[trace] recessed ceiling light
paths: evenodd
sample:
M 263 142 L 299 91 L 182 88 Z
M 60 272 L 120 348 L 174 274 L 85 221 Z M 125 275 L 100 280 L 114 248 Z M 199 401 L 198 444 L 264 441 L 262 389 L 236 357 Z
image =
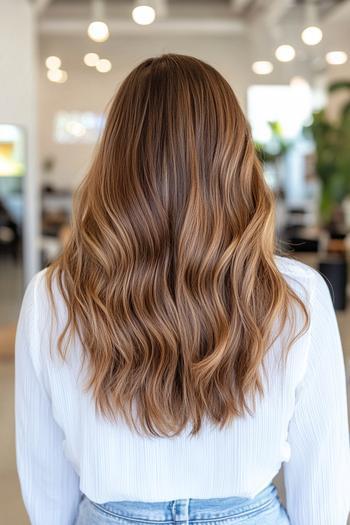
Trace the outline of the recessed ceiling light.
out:
M 68 76 L 66 71 L 58 69 L 51 69 L 47 71 L 47 77 L 50 81 L 58 83 L 63 83 L 67 80 Z
M 295 50 L 291 45 L 285 44 L 284 45 L 280 45 L 275 51 L 275 55 L 278 60 L 282 62 L 288 62 L 294 59 L 295 55 Z
M 132 17 L 135 23 L 139 24 L 140 25 L 148 25 L 154 22 L 156 15 L 154 8 L 148 5 L 140 5 L 135 7 L 132 11 Z
M 66 71 L 64 70 L 58 70 L 61 72 L 61 76 L 58 82 L 61 83 L 67 82 L 66 81 L 68 77 L 68 75 Z
M 61 63 L 62 63 L 60 58 L 56 56 L 50 56 L 46 58 L 45 64 L 47 68 L 53 70 L 58 69 L 61 67 Z
M 99 59 L 99 55 L 96 53 L 86 53 L 84 57 L 84 62 L 87 66 L 91 67 L 95 67 Z
M 88 36 L 93 40 L 97 42 L 103 42 L 107 40 L 109 36 L 109 31 L 108 27 L 106 23 L 101 21 L 94 21 L 92 22 L 91 22 L 88 28 Z
M 331 51 L 333 52 L 328 52 L 326 55 L 326 60 L 329 64 L 334 65 L 340 65 L 346 63 L 346 62 L 348 58 L 347 54 L 343 51 Z
M 273 70 L 273 64 L 269 61 L 257 61 L 252 64 L 252 69 L 254 73 L 261 75 L 266 75 L 270 74 Z
M 320 28 L 316 26 L 309 26 L 302 31 L 301 37 L 304 43 L 310 46 L 313 46 L 318 44 L 322 40 L 323 34 Z
M 101 59 L 97 61 L 96 68 L 99 72 L 104 73 L 106 73 L 110 71 L 112 69 L 112 65 L 110 61 L 107 59 Z

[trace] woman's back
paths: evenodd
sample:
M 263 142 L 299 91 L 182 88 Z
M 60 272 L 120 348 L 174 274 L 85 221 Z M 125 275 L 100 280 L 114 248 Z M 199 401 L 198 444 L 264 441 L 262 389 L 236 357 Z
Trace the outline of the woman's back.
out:
M 23 477 L 23 493 L 27 504 L 31 509 L 40 501 L 35 487 L 45 482 L 45 488 L 66 504 L 58 510 L 49 500 L 48 507 L 56 512 L 50 523 L 70 523 L 69 517 L 75 513 L 80 491 L 96 502 L 127 500 L 160 501 L 186 497 L 189 493 L 194 498 L 226 497 L 232 495 L 252 497 L 269 484 L 284 462 L 288 510 L 294 524 L 344 523 L 349 505 L 349 455 L 347 437 L 347 420 L 343 360 L 333 307 L 327 285 L 317 272 L 303 263 L 276 255 L 276 262 L 283 275 L 303 299 L 311 298 L 311 326 L 309 331 L 296 342 L 289 354 L 286 368 L 278 366 L 283 336 L 279 337 L 266 355 L 267 382 L 263 382 L 267 393 L 257 404 L 255 415 L 237 419 L 229 426 L 221 430 L 206 421 L 198 435 L 190 437 L 185 432 L 175 437 L 142 437 L 131 431 L 123 420 L 113 424 L 97 414 L 91 394 L 82 392 L 85 369 L 80 370 L 80 344 L 77 339 L 72 342 L 67 362 L 49 358 L 49 340 L 62 330 L 66 317 L 66 309 L 58 290 L 54 288 L 59 321 L 51 334 L 51 311 L 43 271 L 31 281 L 24 303 L 24 314 L 30 310 L 32 323 L 20 325 L 17 340 L 17 366 L 27 368 L 29 387 L 34 404 L 38 378 L 50 401 L 54 420 L 51 426 L 46 419 L 48 408 L 44 401 L 25 428 L 20 427 L 18 464 Z M 40 451 L 40 460 L 49 470 L 39 482 L 40 472 L 34 471 L 31 458 L 33 446 Z M 20 423 L 31 404 L 21 405 L 22 385 L 17 384 L 17 417 Z M 328 501 L 336 502 L 330 509 L 323 498 L 326 492 Z M 63 443 L 63 450 L 59 455 L 54 447 Z M 324 516 L 332 516 L 332 521 L 323 520 Z M 33 366 L 33 376 L 28 373 Z

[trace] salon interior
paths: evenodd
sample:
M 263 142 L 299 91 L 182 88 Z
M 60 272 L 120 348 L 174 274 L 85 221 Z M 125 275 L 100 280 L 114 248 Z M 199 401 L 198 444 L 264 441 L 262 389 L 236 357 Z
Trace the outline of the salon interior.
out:
M 104 124 L 109 102 L 126 74 L 145 58 L 168 52 L 187 54 L 200 58 L 217 68 L 231 84 L 249 121 L 257 151 L 263 163 L 264 175 L 276 198 L 276 237 L 297 258 L 322 272 L 331 288 L 342 340 L 349 393 L 350 363 L 350 286 L 349 282 L 350 224 L 350 0 L 344 0 L 37 0 L 0 0 L 0 472 L 0 522 L 9 525 L 24 525 L 29 523 L 21 498 L 15 463 L 14 414 L 14 348 L 16 324 L 25 287 L 33 275 L 58 255 L 69 233 L 73 192 L 88 169 Z M 276 480 L 283 499 L 283 474 L 282 470 Z

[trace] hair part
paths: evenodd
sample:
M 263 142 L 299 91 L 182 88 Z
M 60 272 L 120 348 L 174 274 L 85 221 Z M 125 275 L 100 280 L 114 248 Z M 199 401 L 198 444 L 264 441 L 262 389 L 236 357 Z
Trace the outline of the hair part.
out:
M 47 282 L 53 304 L 52 284 L 55 277 L 67 309 L 67 321 L 58 339 L 58 351 L 64 360 L 70 345 L 65 337 L 77 333 L 89 365 L 89 379 L 85 389 L 92 391 L 98 411 L 111 420 L 120 415 L 138 432 L 160 436 L 177 435 L 191 422 L 191 436 L 199 433 L 204 415 L 221 428 L 237 416 L 252 412 L 247 398 L 264 394 L 260 370 L 266 352 L 281 333 L 296 305 L 302 311 L 305 321 L 301 332 L 292 331 L 285 347 L 284 359 L 294 342 L 308 328 L 308 313 L 303 302 L 287 283 L 275 264 L 274 197 L 266 182 L 254 148 L 249 126 L 230 85 L 214 68 L 196 58 L 174 53 L 142 61 L 124 80 L 112 102 L 103 134 L 92 166 L 74 195 L 71 235 L 61 254 L 47 269 Z M 133 402 L 136 403 L 139 428 L 132 413 Z M 276 318 L 281 322 L 272 339 Z

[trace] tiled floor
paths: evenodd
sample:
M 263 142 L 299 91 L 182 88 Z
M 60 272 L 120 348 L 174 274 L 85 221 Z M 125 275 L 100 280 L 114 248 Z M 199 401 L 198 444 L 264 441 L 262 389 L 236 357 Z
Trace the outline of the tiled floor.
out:
M 9 339 L 8 334 L 12 331 L 11 324 L 16 317 L 18 310 L 21 291 L 20 282 L 20 268 L 15 268 L 10 265 L 6 268 L 6 274 L 3 272 L 4 268 L 0 268 L 0 288 L 1 292 L 0 311 L 0 344 L 3 343 L 0 353 L 0 475 L 0 523 L 6 525 L 30 525 L 21 499 L 15 464 L 14 417 L 14 403 L 13 388 L 14 366 L 10 351 L 4 347 L 7 343 L 3 342 Z M 347 311 L 337 313 L 342 339 L 348 377 L 350 381 L 350 301 Z M 283 502 L 284 501 L 283 480 L 281 472 L 275 481 L 279 490 Z M 2 339 L 5 324 L 7 331 Z M 350 397 L 350 386 L 348 380 L 348 393 Z

